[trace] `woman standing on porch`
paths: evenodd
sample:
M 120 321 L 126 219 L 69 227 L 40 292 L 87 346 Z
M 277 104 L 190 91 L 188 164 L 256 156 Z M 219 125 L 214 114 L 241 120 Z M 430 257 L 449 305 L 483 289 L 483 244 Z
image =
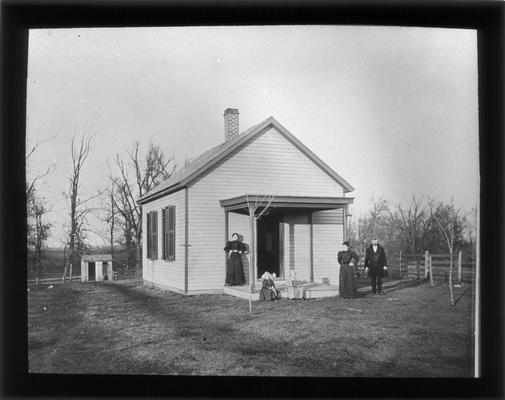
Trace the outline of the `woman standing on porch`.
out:
M 232 241 L 228 241 L 226 246 L 224 249 L 228 254 L 228 261 L 226 275 L 226 285 L 230 286 L 243 285 L 245 284 L 245 278 L 243 269 L 242 258 L 242 254 L 248 253 L 246 247 L 242 242 L 238 240 L 238 234 L 233 232 L 232 237 Z
M 358 255 L 353 251 L 349 249 L 349 242 L 345 241 L 343 244 L 343 250 L 338 253 L 338 261 L 340 265 L 339 290 L 341 297 L 350 298 L 357 297 L 357 288 L 355 278 L 355 270 L 354 265 L 359 259 Z

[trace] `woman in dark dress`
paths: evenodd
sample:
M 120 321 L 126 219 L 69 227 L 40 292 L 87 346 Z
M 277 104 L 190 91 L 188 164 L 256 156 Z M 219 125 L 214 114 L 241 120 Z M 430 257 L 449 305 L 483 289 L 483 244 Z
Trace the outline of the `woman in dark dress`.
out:
M 270 300 L 272 301 L 278 298 L 277 290 L 273 281 L 271 277 L 270 273 L 266 272 L 262 275 L 262 288 L 260 292 L 259 299 L 262 300 Z
M 353 251 L 349 249 L 349 242 L 347 241 L 343 243 L 343 251 L 338 252 L 338 261 L 340 265 L 339 290 L 341 297 L 350 298 L 357 297 L 357 288 L 355 278 L 355 270 L 354 265 L 358 262 L 359 258 L 357 254 Z
M 245 278 L 243 269 L 242 258 L 242 254 L 248 253 L 245 246 L 242 242 L 238 240 L 238 234 L 233 232 L 232 237 L 232 241 L 228 241 L 226 246 L 224 249 L 228 254 L 228 261 L 226 275 L 226 285 L 232 286 L 241 285 L 245 285 Z

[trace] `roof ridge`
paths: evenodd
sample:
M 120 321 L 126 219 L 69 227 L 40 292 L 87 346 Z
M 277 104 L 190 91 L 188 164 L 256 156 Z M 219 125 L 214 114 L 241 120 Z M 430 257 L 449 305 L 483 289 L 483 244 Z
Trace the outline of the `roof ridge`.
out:
M 182 169 L 173 173 L 170 177 L 142 196 L 137 201 L 142 204 L 149 198 L 156 195 L 156 197 L 162 196 L 163 191 L 168 194 L 168 192 L 179 190 L 189 184 L 192 180 L 197 178 L 206 168 L 214 164 L 244 143 L 248 142 L 250 138 L 255 136 L 269 126 L 272 125 L 294 145 L 329 175 L 338 183 L 343 186 L 346 192 L 354 190 L 354 188 L 298 139 L 294 136 L 272 116 L 271 116 L 224 142 L 217 145 L 201 154 L 189 163 Z
M 176 171 L 168 178 L 162 182 L 139 198 L 139 200 L 143 199 L 163 190 L 175 185 L 187 177 L 192 174 L 227 148 L 230 147 L 238 141 L 249 134 L 261 125 L 273 119 L 273 117 L 269 117 L 263 121 L 249 128 L 228 140 L 221 143 L 202 153 L 192 160 L 180 170 Z

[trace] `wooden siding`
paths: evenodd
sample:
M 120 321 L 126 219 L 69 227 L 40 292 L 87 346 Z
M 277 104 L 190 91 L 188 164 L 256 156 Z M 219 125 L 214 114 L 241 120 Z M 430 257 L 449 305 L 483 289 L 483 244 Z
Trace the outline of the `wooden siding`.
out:
M 343 188 L 322 170 L 317 165 L 274 129 L 270 129 L 233 155 L 226 158 L 210 173 L 206 175 L 194 184 L 195 191 L 200 183 L 210 189 L 209 184 L 215 184 L 215 192 L 221 194 L 220 199 L 230 198 L 246 194 L 269 194 L 289 196 L 306 196 L 341 197 L 345 194 Z
M 333 210 L 314 212 L 312 217 L 313 227 L 313 231 L 314 271 L 314 281 L 320 283 L 326 282 L 332 285 L 339 286 L 339 265 L 337 261 L 337 253 L 340 251 L 343 240 L 343 214 L 341 209 L 339 210 Z
M 310 232 L 309 217 L 306 212 L 305 214 L 300 214 L 285 216 L 283 220 L 284 230 L 284 246 L 285 274 L 286 278 L 292 277 L 291 271 L 294 271 L 296 279 L 310 281 Z
M 208 174 L 197 180 L 189 190 L 189 266 L 188 291 L 223 288 L 225 275 L 225 264 L 223 254 L 223 241 L 225 233 L 225 221 L 224 210 L 220 205 L 219 200 L 235 197 L 249 193 L 261 193 L 288 196 L 316 196 L 339 197 L 344 195 L 344 189 L 286 139 L 274 129 L 271 129 L 232 156 L 225 159 Z M 298 258 L 307 258 L 304 275 L 310 276 L 310 267 L 308 263 L 310 259 L 308 239 L 309 235 L 309 227 L 298 229 L 295 237 L 306 242 L 299 246 Z M 246 245 L 251 243 L 249 229 L 244 227 L 242 233 Z M 286 270 L 289 264 L 285 262 Z
M 312 213 L 312 220 L 313 224 L 320 224 L 318 225 L 327 224 L 336 224 L 343 225 L 343 210 L 341 207 L 340 209 L 332 210 L 316 211 Z
M 185 241 L 185 196 L 184 189 L 143 205 L 143 249 L 147 248 L 147 241 L 145 232 L 147 232 L 147 213 L 154 210 L 158 210 L 158 227 L 159 231 L 157 236 L 158 242 L 158 259 L 154 260 L 147 259 L 145 250 L 143 253 L 143 280 L 153 285 L 171 287 L 184 291 Z M 162 260 L 162 237 L 161 230 L 162 224 L 161 217 L 163 208 L 171 205 L 175 205 L 175 230 L 176 234 L 175 243 L 175 261 Z

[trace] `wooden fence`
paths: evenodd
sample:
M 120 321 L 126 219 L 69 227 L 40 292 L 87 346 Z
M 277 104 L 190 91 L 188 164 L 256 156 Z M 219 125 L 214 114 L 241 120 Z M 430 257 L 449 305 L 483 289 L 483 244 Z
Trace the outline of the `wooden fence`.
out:
M 29 285 L 44 284 L 51 284 L 64 282 L 62 277 L 53 277 L 51 278 L 40 278 L 37 283 L 37 279 L 28 279 L 27 282 Z M 73 276 L 71 279 L 68 277 L 65 278 L 65 282 L 74 281 L 78 281 L 82 280 L 80 275 L 78 276 Z
M 30 285 L 43 284 L 51 284 L 63 282 L 68 282 L 81 281 L 81 274 L 71 276 L 67 275 L 65 276 L 64 280 L 61 274 L 52 273 L 50 274 L 42 275 L 38 280 L 33 276 L 28 275 L 27 283 Z M 116 280 L 121 280 L 132 279 L 136 278 L 134 269 L 127 271 L 119 271 L 116 275 Z
M 450 265 L 450 254 L 437 254 L 426 252 L 421 254 L 416 254 L 400 253 L 400 275 L 402 278 L 415 279 L 425 279 L 429 278 L 430 265 L 434 281 L 448 281 Z M 453 266 L 452 271 L 453 281 L 462 281 L 473 282 L 475 278 L 475 262 L 466 260 L 463 262 L 462 251 L 453 254 Z

